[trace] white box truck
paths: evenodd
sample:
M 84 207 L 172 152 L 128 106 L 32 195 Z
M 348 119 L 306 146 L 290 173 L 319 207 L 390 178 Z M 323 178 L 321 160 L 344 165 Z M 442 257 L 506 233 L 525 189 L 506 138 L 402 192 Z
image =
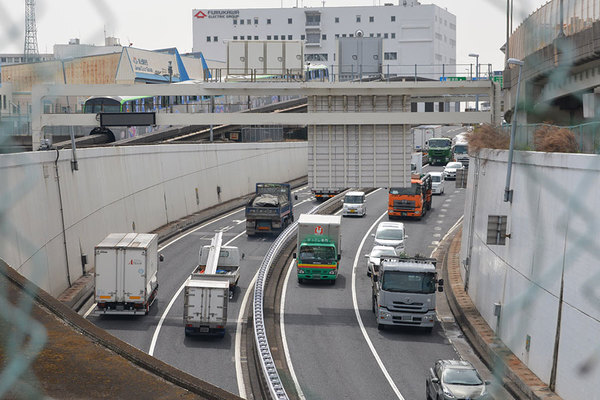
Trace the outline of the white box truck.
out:
M 158 260 L 157 251 L 158 235 L 142 233 L 111 233 L 100 243 L 95 248 L 95 273 L 94 278 L 96 307 L 94 313 L 99 315 L 108 314 L 128 314 L 133 315 L 148 314 L 150 307 L 156 298 L 158 286 L 157 272 L 158 268 Z
M 227 312 L 229 292 L 229 282 L 226 280 L 207 279 L 200 274 L 192 274 L 185 283 L 184 294 L 184 313 L 183 317 L 185 326 L 185 336 L 198 335 L 215 335 L 224 337 L 227 320 Z
M 341 258 L 341 216 L 301 214 L 298 223 L 297 252 L 294 256 L 297 264 L 297 274 L 299 283 L 303 283 L 305 279 L 310 280 L 328 280 L 331 284 L 335 284 L 339 269 L 339 262 Z

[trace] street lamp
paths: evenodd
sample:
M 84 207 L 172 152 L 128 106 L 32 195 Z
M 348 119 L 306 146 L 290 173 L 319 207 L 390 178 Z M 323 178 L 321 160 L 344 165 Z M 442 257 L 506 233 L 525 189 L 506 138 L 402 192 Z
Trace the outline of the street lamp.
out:
M 506 182 L 504 194 L 504 202 L 512 202 L 512 190 L 510 190 L 510 185 L 514 144 L 516 128 L 517 118 L 517 110 L 520 88 L 522 66 L 525 65 L 523 61 L 514 58 L 510 58 L 507 60 L 507 64 L 518 65 L 519 67 L 519 72 L 517 84 L 517 90 L 515 100 L 515 104 L 511 122 L 511 132 L 509 150 L 507 172 Z
M 471 53 L 470 52 L 469 57 L 473 57 L 476 58 L 476 80 L 478 80 L 479 76 L 479 61 L 478 63 L 479 54 Z M 479 95 L 476 95 L 476 111 L 479 111 L 479 106 L 478 108 L 479 102 Z

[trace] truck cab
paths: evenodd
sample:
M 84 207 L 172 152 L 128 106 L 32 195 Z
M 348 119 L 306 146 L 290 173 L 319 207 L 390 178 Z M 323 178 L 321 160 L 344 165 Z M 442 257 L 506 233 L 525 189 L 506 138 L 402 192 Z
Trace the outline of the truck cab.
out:
M 443 279 L 437 279 L 436 265 L 437 259 L 416 257 L 409 258 L 398 256 L 387 256 L 381 259 L 379 273 L 372 275 L 372 307 L 376 317 L 378 329 L 384 329 L 386 325 L 409 326 L 422 327 L 431 332 L 436 319 L 436 291 L 443 291 Z
M 448 162 L 452 160 L 452 140 L 449 138 L 432 138 L 427 142 L 429 158 L 431 165 L 444 165 Z
M 295 254 L 297 270 L 298 282 L 302 283 L 306 280 L 325 280 L 333 284 L 337 278 L 341 256 L 341 216 L 302 214 L 298 221 L 297 254 Z
M 390 220 L 398 217 L 415 217 L 419 219 L 426 215 L 427 211 L 431 209 L 432 195 L 432 179 L 429 173 L 423 174 L 413 174 L 411 178 L 411 187 L 393 187 L 389 189 L 388 206 L 388 216 Z

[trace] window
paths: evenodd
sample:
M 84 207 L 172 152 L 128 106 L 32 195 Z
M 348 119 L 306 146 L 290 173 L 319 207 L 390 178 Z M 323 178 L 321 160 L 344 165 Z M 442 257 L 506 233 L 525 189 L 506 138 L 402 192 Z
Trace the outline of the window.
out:
M 435 54 L 435 59 L 436 61 L 440 61 L 441 63 L 442 59 L 442 55 L 438 54 Z
M 346 37 L 347 35 L 346 34 L 342 34 L 342 37 Z
M 247 24 L 250 25 L 251 25 L 251 19 L 247 19 Z
M 374 22 L 374 17 L 372 16 L 369 17 L 369 22 Z
M 377 33 L 377 37 L 381 37 L 381 33 Z
M 272 36 L 271 35 L 267 35 L 267 40 L 272 40 Z
M 307 38 L 306 41 L 308 43 L 313 43 L 317 44 L 320 43 L 320 34 L 318 33 L 308 33 L 306 37 Z
M 387 60 L 397 60 L 397 52 L 385 52 L 384 55 L 384 59 Z
M 233 36 L 233 40 L 238 40 L 238 36 Z
M 0 62 L 4 62 L 2 63 L 6 62 L 6 57 L 2 57 L 0 60 Z
M 240 19 L 240 25 L 244 25 L 245 24 L 245 20 L 244 19 Z
M 288 18 L 288 24 L 292 24 L 293 22 L 292 23 L 292 18 Z
M 279 36 L 278 35 L 274 35 L 274 40 L 279 40 Z
M 271 24 L 271 19 L 267 19 L 267 24 Z
M 507 216 L 494 216 L 490 215 L 488 218 L 487 239 L 486 243 L 492 245 L 505 245 L 506 240 Z
M 456 25 L 452 23 L 450 23 L 450 29 L 452 30 L 456 30 Z
M 254 23 L 256 26 L 259 22 L 259 20 L 256 16 L 254 19 Z
M 395 22 L 396 21 L 396 17 L 395 16 L 391 16 L 391 22 Z
M 234 18 L 232 21 L 233 23 L 233 25 L 237 25 L 238 21 L 238 20 Z
M 301 40 L 305 40 L 305 36 L 303 33 L 301 36 Z
M 452 39 L 449 40 L 451 47 L 455 47 L 456 45 L 456 41 Z
M 318 54 L 306 54 L 304 55 L 305 61 L 328 61 L 328 54 L 326 53 L 320 53 Z
M 387 39 L 388 37 L 388 33 L 384 33 L 384 39 Z
M 240 40 L 245 40 L 245 36 L 240 36 Z
M 396 34 L 395 33 L 391 33 L 391 38 L 394 39 L 396 38 Z
M 259 36 L 254 36 L 254 40 L 259 40 Z
M 326 34 L 322 34 L 322 40 L 327 40 L 327 35 Z
M 309 26 L 316 26 L 320 25 L 320 14 L 307 14 L 306 17 L 306 25 Z
M 361 17 L 362 16 L 358 15 L 356 17 L 356 22 L 359 23 L 361 22 Z
M 339 38 L 341 36 L 339 34 L 335 34 L 335 38 Z
M 293 40 L 293 36 L 292 35 L 288 35 L 288 40 Z
M 374 37 L 374 33 L 370 33 L 369 37 L 370 35 L 370 37 Z
M 207 36 L 206 39 L 207 42 L 211 42 L 211 37 L 209 36 Z
M 334 19 L 335 23 L 339 23 L 339 17 L 335 17 L 335 21 Z
M 435 33 L 435 37 L 436 39 L 441 41 L 442 39 L 442 35 L 439 33 Z
M 349 37 L 354 37 L 354 34 L 349 34 Z

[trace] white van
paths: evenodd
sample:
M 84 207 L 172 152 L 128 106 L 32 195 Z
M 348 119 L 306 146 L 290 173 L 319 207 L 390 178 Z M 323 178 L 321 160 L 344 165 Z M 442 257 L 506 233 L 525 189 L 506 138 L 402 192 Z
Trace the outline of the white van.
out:
M 405 234 L 404 223 L 398 222 L 380 222 L 375 233 L 371 235 L 374 236 L 374 245 L 385 246 L 389 246 L 394 248 L 397 254 L 405 252 L 405 240 L 407 237 Z
M 342 216 L 362 216 L 366 215 L 367 208 L 365 200 L 366 200 L 365 193 L 361 191 L 351 191 L 346 194 L 344 198 L 343 203 Z
M 429 172 L 432 178 L 432 193 L 435 194 L 443 194 L 445 190 L 445 176 L 443 172 Z

